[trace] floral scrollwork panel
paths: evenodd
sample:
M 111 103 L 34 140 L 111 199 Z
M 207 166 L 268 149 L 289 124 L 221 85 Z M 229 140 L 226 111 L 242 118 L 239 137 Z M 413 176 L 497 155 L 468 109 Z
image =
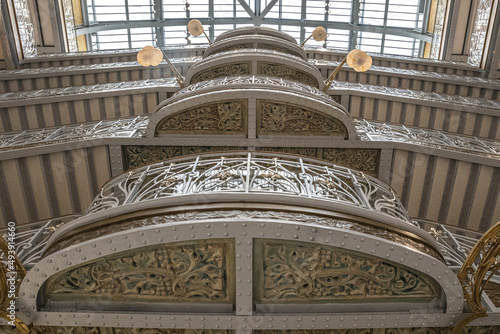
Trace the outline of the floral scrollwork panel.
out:
M 182 147 L 166 146 L 123 146 L 124 155 L 124 170 L 126 170 L 144 166 L 152 163 L 182 155 Z
M 75 301 L 81 299 L 94 301 L 103 300 L 155 302 L 161 303 L 180 302 L 232 303 L 234 298 L 233 285 L 233 245 L 227 242 L 213 241 L 193 244 L 165 244 L 158 246 L 137 249 L 112 256 L 101 258 L 77 267 L 66 270 L 52 277 L 47 281 L 45 291 L 49 300 L 70 300 Z
M 373 176 L 376 176 L 378 172 L 378 165 L 380 150 L 376 149 L 351 149 L 329 148 L 328 149 L 324 149 L 322 158 L 332 162 L 335 164 L 359 170 Z
M 207 70 L 202 71 L 194 75 L 190 81 L 190 85 L 198 82 L 210 80 L 223 77 L 230 76 L 250 75 L 250 63 L 231 63 L 233 64 L 228 64 L 216 67 L 213 67 Z
M 157 134 L 245 134 L 247 130 L 247 100 L 236 100 L 234 101 L 224 101 L 205 105 L 175 113 L 166 117 L 160 121 L 157 127 Z
M 263 75 L 277 77 L 282 78 L 288 80 L 301 82 L 301 83 L 318 88 L 319 84 L 315 77 L 305 72 L 296 69 L 292 67 L 286 66 L 281 64 L 267 63 L 258 63 L 258 74 Z
M 262 100 L 257 101 L 258 135 L 273 135 L 280 134 L 284 135 L 325 136 L 334 136 L 346 138 L 348 137 L 346 128 L 342 122 L 332 116 L 306 109 L 296 106 L 277 102 Z
M 440 289 L 437 283 L 431 278 L 423 274 L 414 272 L 410 270 L 375 257 L 370 257 L 365 254 L 350 252 L 337 248 L 304 243 L 279 243 L 268 240 L 258 240 L 256 251 L 262 253 L 255 256 L 256 261 L 255 266 L 259 271 L 256 293 L 258 303 L 287 303 L 296 301 L 323 302 L 391 302 L 395 301 L 416 302 L 429 302 L 437 298 L 440 294 Z

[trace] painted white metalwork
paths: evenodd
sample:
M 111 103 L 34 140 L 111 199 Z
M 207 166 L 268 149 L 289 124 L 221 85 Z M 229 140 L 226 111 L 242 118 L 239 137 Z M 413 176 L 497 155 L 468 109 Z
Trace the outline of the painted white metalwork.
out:
M 111 92 L 142 89 L 149 88 L 166 88 L 179 87 L 174 77 L 164 79 L 151 79 L 135 81 L 90 85 L 86 86 L 72 86 L 63 88 L 45 89 L 30 91 L 26 91 L 12 92 L 0 94 L 0 100 L 3 102 L 21 100 L 25 100 L 72 95 L 92 94 L 94 93 Z
M 436 12 L 435 22 L 434 29 L 434 34 L 431 46 L 430 57 L 432 59 L 439 59 L 440 55 L 441 45 L 445 19 L 448 0 L 438 0 Z
M 331 201 L 387 215 L 409 224 L 413 223 L 394 191 L 388 185 L 377 179 L 366 175 L 364 173 L 340 166 L 324 166 L 305 163 L 301 158 L 284 156 L 279 157 L 263 154 L 229 153 L 230 157 L 202 157 L 181 159 L 173 164 L 161 162 L 133 170 L 112 179 L 106 183 L 85 213 L 85 215 L 91 214 L 112 208 L 154 199 L 193 194 L 218 192 L 245 193 L 276 193 Z
M 62 5 L 63 3 L 64 20 L 69 49 L 68 52 L 77 52 L 78 50 L 77 41 L 77 37 L 75 27 L 75 22 L 73 12 L 73 6 L 71 0 L 63 0 Z
M 174 96 L 182 95 L 186 93 L 200 90 L 208 87 L 229 85 L 228 88 L 238 84 L 255 84 L 270 85 L 288 88 L 291 88 L 316 95 L 331 102 L 332 98 L 327 94 L 317 88 L 297 82 L 276 78 L 257 76 L 241 76 L 237 77 L 228 77 L 205 81 L 193 84 L 176 92 Z
M 19 34 L 23 51 L 24 57 L 28 57 L 35 56 L 37 53 L 33 24 L 31 20 L 30 13 L 28 8 L 28 4 L 26 0 L 14 0 L 14 5 Z
M 490 158 L 500 159 L 500 143 L 496 141 L 486 140 L 475 137 L 469 137 L 442 132 L 434 130 L 426 130 L 418 128 L 410 128 L 403 125 L 389 124 L 364 120 L 355 120 L 355 124 L 358 134 L 362 140 L 375 141 L 382 141 L 401 142 L 450 150 L 461 151 L 459 152 L 474 154 L 482 153 Z
M 418 223 L 423 228 L 429 231 L 429 232 L 436 240 L 449 267 L 460 268 L 463 264 L 469 253 L 481 237 L 482 233 L 451 226 L 446 226 L 438 223 L 420 219 L 413 220 Z
M 38 263 L 41 258 L 44 248 L 53 232 L 62 225 L 79 217 L 78 215 L 71 215 L 43 221 L 31 224 L 26 229 L 23 225 L 16 231 L 15 244 L 15 250 L 16 254 L 23 264 L 24 267 L 28 269 L 37 263 Z M 6 228 L 0 232 L 5 239 Z
M 0 135 L 0 151 L 14 149 L 59 143 L 71 141 L 95 139 L 98 138 L 115 138 L 120 137 L 122 138 L 143 137 L 149 120 L 149 116 L 138 116 L 134 118 L 106 121 L 101 121 L 97 123 L 93 123 L 65 126 L 53 129 L 44 129 L 40 130 L 24 131 L 20 133 Z
M 408 89 L 393 88 L 381 86 L 365 84 L 334 81 L 329 90 L 330 94 L 335 93 L 332 91 L 338 91 L 342 90 L 347 91 L 355 91 L 367 93 L 372 93 L 388 95 L 398 98 L 408 98 L 428 101 L 433 102 L 440 102 L 467 105 L 477 107 L 496 109 L 500 109 L 500 103 L 492 100 L 469 97 L 464 97 L 456 95 L 450 95 L 441 93 L 417 91 Z
M 471 36 L 469 56 L 467 60 L 468 63 L 476 66 L 480 66 L 481 64 L 485 43 L 488 31 L 488 27 L 491 14 L 491 8 L 494 0 L 480 0 L 478 6 L 476 14 L 476 18 L 472 34 Z
M 55 88 L 35 90 L 14 92 L 0 94 L 0 99 L 2 102 L 23 100 L 38 99 L 46 97 L 54 97 L 72 95 L 92 94 L 106 92 L 113 92 L 127 90 L 132 90 L 148 88 L 167 88 L 178 87 L 178 85 L 174 78 L 168 78 L 164 79 L 152 79 L 133 81 L 125 81 L 113 83 L 91 85 L 87 86 L 74 86 L 62 88 Z

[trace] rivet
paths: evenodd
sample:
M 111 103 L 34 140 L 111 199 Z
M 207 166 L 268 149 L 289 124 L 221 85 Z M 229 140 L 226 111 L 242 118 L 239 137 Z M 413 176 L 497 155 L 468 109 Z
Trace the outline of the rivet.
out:
M 344 235 L 344 238 L 348 238 L 349 236 L 346 232 Z
M 277 233 L 276 236 L 279 237 L 282 235 L 279 233 Z
M 163 238 L 159 238 L 158 241 L 161 242 L 163 241 Z
M 68 254 L 64 253 L 63 252 L 62 257 L 67 257 L 67 255 Z
M 193 234 L 191 234 L 190 237 L 193 238 L 196 236 Z
M 189 225 L 189 229 L 194 229 L 194 226 L 193 225 Z
M 246 223 L 242 223 L 242 226 L 245 227 L 248 225 Z
M 380 244 L 380 242 L 378 240 L 375 244 L 377 245 L 375 246 L 379 246 Z
M 298 237 L 299 236 L 295 234 L 294 233 L 293 238 L 297 239 Z
M 300 227 L 298 226 L 293 227 L 297 230 L 300 230 Z
M 112 243 L 112 240 L 110 239 L 107 240 L 108 243 Z
M 309 237 L 310 242 L 311 241 L 314 241 L 314 237 Z

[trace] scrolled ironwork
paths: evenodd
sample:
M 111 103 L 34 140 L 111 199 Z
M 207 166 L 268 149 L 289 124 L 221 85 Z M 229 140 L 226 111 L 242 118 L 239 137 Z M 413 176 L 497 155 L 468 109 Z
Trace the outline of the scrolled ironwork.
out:
M 271 156 L 265 154 L 233 152 L 230 157 L 215 158 L 211 156 L 198 156 L 195 160 L 181 159 L 174 163 L 163 162 L 136 169 L 112 179 L 102 187 L 100 192 L 85 213 L 87 215 L 129 204 L 156 199 L 183 195 L 218 192 L 245 193 L 275 193 L 326 200 L 366 210 L 391 217 L 408 224 L 414 224 L 393 190 L 383 182 L 358 171 L 339 166 L 326 166 L 310 164 L 297 157 Z
M 451 150 L 478 155 L 484 155 L 490 158 L 500 159 L 500 143 L 494 141 L 441 132 L 442 131 L 420 129 L 407 127 L 403 125 L 389 124 L 364 120 L 355 120 L 355 124 L 358 134 L 362 140 L 375 141 L 382 141 L 401 142 L 442 149 Z
M 136 116 L 138 117 L 109 121 L 101 121 L 97 123 L 92 123 L 77 125 L 69 125 L 53 129 L 49 129 L 26 131 L 19 133 L 0 135 L 0 151 L 31 147 L 43 145 L 73 141 L 78 140 L 87 140 L 101 138 L 120 138 L 143 137 L 149 120 L 149 116 Z
M 234 88 L 234 85 L 243 84 L 270 85 L 283 88 L 289 88 L 306 92 L 317 96 L 323 99 L 329 100 L 331 102 L 333 99 L 327 94 L 316 88 L 300 83 L 283 79 L 258 76 L 248 76 L 228 77 L 216 79 L 208 81 L 198 82 L 176 92 L 173 96 L 177 96 L 191 92 L 198 91 L 205 88 L 217 86 L 226 86 Z
M 500 109 L 500 103 L 492 100 L 474 98 L 472 97 L 463 97 L 456 95 L 449 95 L 442 93 L 428 92 L 416 91 L 408 89 L 394 88 L 365 84 L 334 81 L 329 90 L 331 92 L 337 90 L 343 90 L 356 91 L 366 93 L 376 93 L 395 97 L 408 98 L 433 102 L 450 103 L 455 104 L 494 109 Z

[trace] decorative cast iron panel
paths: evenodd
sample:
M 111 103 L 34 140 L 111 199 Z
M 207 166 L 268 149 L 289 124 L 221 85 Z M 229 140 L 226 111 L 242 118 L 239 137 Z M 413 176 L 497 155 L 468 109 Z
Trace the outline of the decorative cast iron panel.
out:
M 255 289 L 256 303 L 286 303 L 297 302 L 302 303 L 313 302 L 334 303 L 361 302 L 393 302 L 398 301 L 429 302 L 437 298 L 440 293 L 440 287 L 433 279 L 423 274 L 414 272 L 406 268 L 378 258 L 337 248 L 307 243 L 285 243 L 268 240 L 258 240 L 255 247 L 254 264 L 258 271 Z
M 361 171 L 369 175 L 374 176 L 378 176 L 378 163 L 380 154 L 380 150 L 376 149 L 352 149 L 330 148 L 308 148 L 286 147 L 263 147 L 258 149 L 259 151 L 278 152 L 292 154 L 331 161 L 335 164 Z
M 258 62 L 258 74 L 263 75 L 277 77 L 282 78 L 288 80 L 297 81 L 305 84 L 311 86 L 318 88 L 319 84 L 316 78 L 308 73 L 304 72 L 292 67 L 280 64 L 268 63 L 264 63 Z
M 257 100 L 258 134 L 263 135 L 273 135 L 277 134 L 288 135 L 321 136 L 340 136 L 346 138 L 348 137 L 347 130 L 341 121 L 331 116 L 312 110 L 305 109 L 300 107 L 288 104 L 264 100 Z
M 233 245 L 225 241 L 218 241 L 214 240 L 188 244 L 165 244 L 158 246 L 141 248 L 102 258 L 87 263 L 64 271 L 48 280 L 45 289 L 48 300 L 67 300 L 76 301 L 80 299 L 93 301 L 108 300 L 139 302 L 189 302 L 232 303 L 234 295 L 233 276 L 233 260 L 234 256 Z
M 214 103 L 200 106 L 190 109 L 175 113 L 166 117 L 160 121 L 156 129 L 158 134 L 245 134 L 247 130 L 246 122 L 247 112 L 247 100 L 236 100 L 234 101 L 227 101 Z
M 202 71 L 194 75 L 190 80 L 190 84 L 192 84 L 203 81 L 211 80 L 217 78 L 229 76 L 234 76 L 247 75 L 251 74 L 250 71 L 251 66 L 250 63 L 235 63 L 231 64 L 226 64 L 221 66 L 213 67 L 207 70 Z
M 124 170 L 127 170 L 144 166 L 167 159 L 185 155 L 200 154 L 210 152 L 219 152 L 243 150 L 247 148 L 241 147 L 209 146 L 123 146 Z

